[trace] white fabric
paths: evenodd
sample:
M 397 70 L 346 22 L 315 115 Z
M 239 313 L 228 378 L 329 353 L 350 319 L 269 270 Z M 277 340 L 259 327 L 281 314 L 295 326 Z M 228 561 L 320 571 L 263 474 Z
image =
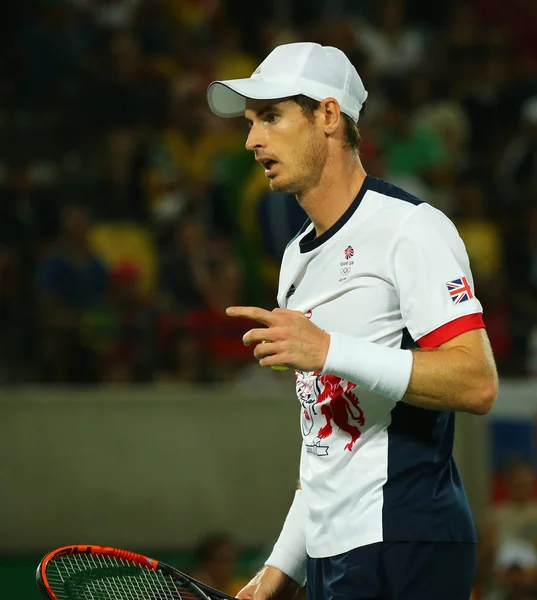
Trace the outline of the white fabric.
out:
M 207 97 L 209 106 L 213 113 L 222 117 L 236 117 L 244 114 L 246 103 L 245 98 L 268 100 L 289 97 L 302 94 L 310 98 L 320 101 L 331 96 L 337 100 L 343 112 L 358 122 L 360 111 L 368 95 L 355 68 L 344 53 L 339 49 L 314 43 L 301 42 L 277 46 L 266 58 L 255 71 L 250 78 L 212 82 L 208 88 Z
M 517 566 L 524 569 L 535 569 L 537 566 L 537 552 L 533 545 L 523 540 L 513 539 L 503 542 L 500 546 L 496 558 L 496 566 L 501 569 L 509 569 L 510 567 Z
M 449 219 L 428 204 L 416 205 L 368 188 L 358 208 L 343 226 L 319 246 L 301 254 L 299 242 L 312 231 L 312 224 L 286 248 L 281 267 L 278 301 L 280 307 L 301 311 L 325 331 L 338 333 L 399 351 L 405 327 L 416 341 L 461 316 L 483 312 L 476 297 L 454 304 L 445 284 L 464 275 L 473 286 L 468 259 L 463 243 Z M 313 372 L 296 371 L 296 389 L 301 408 L 300 420 L 303 439 L 300 467 L 300 479 L 307 507 L 306 542 L 308 554 L 313 557 L 333 556 L 363 545 L 383 541 L 383 488 L 388 478 L 388 429 L 395 400 L 361 389 L 344 377 Z
M 427 204 L 423 204 L 416 207 L 411 213 L 404 216 L 398 227 L 398 234 L 387 248 L 388 257 L 386 274 L 395 289 L 400 300 L 401 316 L 413 339 L 418 340 L 447 322 L 466 315 L 482 312 L 482 306 L 475 296 L 466 301 L 455 305 L 446 289 L 446 284 L 462 276 L 466 277 L 473 290 L 473 279 L 465 246 L 454 225 L 443 213 Z
M 293 502 L 290 508 L 279 537 L 269 557 L 265 562 L 265 565 L 276 567 L 287 575 L 301 586 L 306 584 L 307 558 L 305 540 L 305 518 L 306 509 L 302 490 L 296 490 Z
M 375 71 L 383 75 L 402 76 L 415 69 L 423 60 L 425 46 L 422 37 L 418 32 L 407 29 L 395 38 L 388 36 L 382 31 L 374 27 L 368 26 L 361 26 L 357 32 L 356 40 L 373 64 Z
M 355 383 L 362 389 L 380 394 L 397 402 L 402 398 L 409 384 L 413 363 L 413 356 L 412 351 L 385 347 L 380 344 L 370 343 L 351 336 L 339 333 L 331 333 L 330 346 L 323 369 L 323 373 L 331 373 Z

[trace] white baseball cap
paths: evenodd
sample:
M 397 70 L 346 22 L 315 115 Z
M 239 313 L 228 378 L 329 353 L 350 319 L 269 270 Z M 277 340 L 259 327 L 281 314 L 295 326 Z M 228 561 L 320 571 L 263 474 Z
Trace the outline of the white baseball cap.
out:
M 362 107 L 368 96 L 362 81 L 355 68 L 345 54 L 337 48 L 306 42 L 278 45 L 265 59 L 249 78 L 213 82 L 208 86 L 207 96 L 209 107 L 215 115 L 228 118 L 242 116 L 246 106 L 246 99 L 269 100 L 302 95 L 320 101 L 329 97 L 336 98 L 342 111 L 357 122 Z

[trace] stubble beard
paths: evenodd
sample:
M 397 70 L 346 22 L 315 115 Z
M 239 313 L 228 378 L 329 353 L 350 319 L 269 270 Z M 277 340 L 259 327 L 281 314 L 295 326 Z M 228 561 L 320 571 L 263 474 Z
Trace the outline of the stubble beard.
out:
M 285 182 L 279 185 L 277 181 L 271 180 L 269 184 L 272 191 L 280 193 L 284 193 L 297 194 L 297 184 L 291 182 L 285 183 Z
M 306 152 L 298 155 L 299 157 L 296 162 L 296 166 L 294 170 L 297 174 L 292 180 L 279 182 L 277 176 L 274 180 L 270 180 L 270 189 L 276 192 L 293 194 L 298 196 L 315 186 L 319 178 L 319 174 L 322 170 L 323 152 L 320 145 L 310 144 Z

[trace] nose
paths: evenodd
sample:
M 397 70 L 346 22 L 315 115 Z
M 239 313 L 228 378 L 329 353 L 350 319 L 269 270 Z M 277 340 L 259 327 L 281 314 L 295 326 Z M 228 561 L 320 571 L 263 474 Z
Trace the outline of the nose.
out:
M 261 128 L 254 123 L 251 127 L 249 131 L 247 139 L 245 145 L 246 149 L 250 151 L 254 151 L 258 150 L 262 148 L 264 144 L 263 135 L 261 131 Z

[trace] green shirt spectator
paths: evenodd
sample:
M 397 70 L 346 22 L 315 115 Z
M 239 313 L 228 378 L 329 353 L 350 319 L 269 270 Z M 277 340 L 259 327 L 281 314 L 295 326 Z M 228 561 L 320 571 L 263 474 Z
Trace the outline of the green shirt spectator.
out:
M 440 138 L 433 130 L 419 126 L 410 125 L 406 135 L 400 135 L 393 131 L 385 131 L 381 136 L 381 143 L 385 156 L 386 165 L 390 174 L 422 176 L 427 169 L 441 164 L 446 158 L 444 149 Z

